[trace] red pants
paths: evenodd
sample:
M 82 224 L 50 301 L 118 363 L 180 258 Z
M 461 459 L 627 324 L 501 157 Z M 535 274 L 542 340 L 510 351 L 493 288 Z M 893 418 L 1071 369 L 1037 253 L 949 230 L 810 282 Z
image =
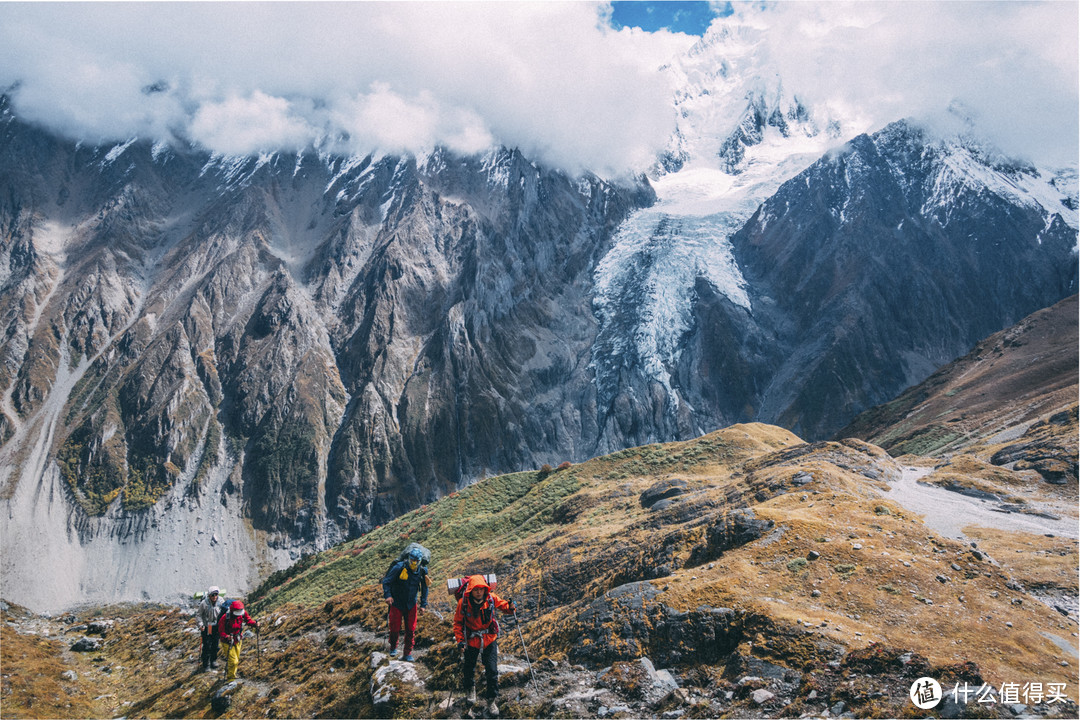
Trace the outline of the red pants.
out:
M 389 643 L 391 650 L 396 649 L 403 618 L 405 622 L 403 655 L 407 655 L 411 653 L 414 647 L 414 636 L 417 623 L 417 604 L 404 613 L 391 604 L 389 608 Z

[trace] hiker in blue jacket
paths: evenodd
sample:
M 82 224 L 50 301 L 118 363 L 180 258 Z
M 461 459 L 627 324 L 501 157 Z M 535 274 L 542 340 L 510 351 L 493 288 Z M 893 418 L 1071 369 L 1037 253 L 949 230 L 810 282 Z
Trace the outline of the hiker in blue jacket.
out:
M 404 660 L 410 662 L 414 660 L 412 653 L 418 612 L 427 606 L 429 580 L 427 574 L 427 569 L 421 565 L 422 554 L 414 549 L 405 559 L 394 563 L 382 580 L 384 599 L 388 607 L 390 657 L 396 656 L 398 639 L 402 624 L 404 621 Z M 419 608 L 416 600 L 419 593 Z

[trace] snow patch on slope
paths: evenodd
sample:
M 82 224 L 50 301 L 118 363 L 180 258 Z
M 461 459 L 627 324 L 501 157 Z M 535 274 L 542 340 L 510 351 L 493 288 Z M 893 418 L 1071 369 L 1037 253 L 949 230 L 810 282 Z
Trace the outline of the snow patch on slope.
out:
M 46 220 L 37 224 L 34 228 L 32 239 L 35 248 L 39 253 L 51 255 L 55 259 L 60 260 L 64 254 L 67 241 L 70 237 L 70 233 L 66 231 L 55 221 Z
M 653 181 L 658 200 L 653 207 L 633 213 L 616 232 L 612 246 L 594 270 L 594 311 L 601 329 L 592 360 L 601 394 L 621 368 L 636 364 L 645 374 L 665 387 L 672 398 L 671 370 L 680 360 L 682 340 L 695 326 L 696 281 L 703 279 L 735 305 L 752 311 L 747 284 L 735 260 L 731 237 L 748 221 L 763 200 L 776 192 L 780 185 L 812 164 L 828 146 L 828 139 L 804 137 L 784 138 L 777 133 L 766 133 L 766 140 L 748 151 L 745 169 L 734 175 L 705 162 L 689 163 L 677 172 L 665 174 Z
M 1070 206 L 1069 197 L 1055 185 L 1056 177 L 1042 173 L 1032 168 L 1007 172 L 981 161 L 965 149 L 954 147 L 947 150 L 943 157 L 944 169 L 936 179 L 933 191 L 922 209 L 923 214 L 932 214 L 936 208 L 951 206 L 955 198 L 965 191 L 976 192 L 987 191 L 1018 205 L 1040 211 L 1046 219 L 1048 228 L 1056 214 L 1072 229 L 1080 229 L 1080 219 L 1077 211 Z
M 137 141 L 137 138 L 131 138 L 125 142 L 116 145 L 107 152 L 101 163 L 101 167 L 104 167 L 114 162 L 132 145 Z
M 662 208 L 637 211 L 620 228 L 613 247 L 600 262 L 594 274 L 595 292 L 593 307 L 602 328 L 624 328 L 611 333 L 609 347 L 597 349 L 609 355 L 609 363 L 593 361 L 598 377 L 604 374 L 603 367 L 614 373 L 628 360 L 637 360 L 646 376 L 663 385 L 677 407 L 677 396 L 671 384 L 671 370 L 679 360 L 683 336 L 694 327 L 694 279 L 703 277 L 734 303 L 749 310 L 750 302 L 745 290 L 746 284 L 736 263 L 729 237 L 743 224 L 740 218 L 724 214 L 705 217 L 668 214 Z
M 654 207 L 633 213 L 615 233 L 612 246 L 595 268 L 593 310 L 600 327 L 591 362 L 601 399 L 610 400 L 621 371 L 631 369 L 667 388 L 673 411 L 680 403 L 670 375 L 679 362 L 685 337 L 695 329 L 696 284 L 703 279 L 736 306 L 752 311 L 746 282 L 734 258 L 731 238 L 778 188 L 844 140 L 869 129 L 865 118 L 854 115 L 841 116 L 832 108 L 809 108 L 784 87 L 768 59 L 757 52 L 764 28 L 734 23 L 714 27 L 685 55 L 666 67 L 677 88 L 673 103 L 678 125 L 667 156 L 651 178 L 658 200 Z

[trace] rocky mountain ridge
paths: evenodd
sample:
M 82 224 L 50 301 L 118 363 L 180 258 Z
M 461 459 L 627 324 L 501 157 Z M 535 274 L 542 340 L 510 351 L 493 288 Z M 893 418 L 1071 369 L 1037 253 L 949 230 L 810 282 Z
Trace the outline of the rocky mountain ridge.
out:
M 942 368 L 889 403 L 861 414 L 837 436 L 858 437 L 873 442 L 895 455 L 914 454 L 942 457 L 964 452 L 997 455 L 996 446 L 1010 444 L 1030 433 L 1035 434 L 1050 417 L 1058 424 L 1068 424 L 1057 416 L 1076 412 L 1079 356 L 1077 337 L 1078 302 L 1075 295 L 1034 314 L 977 344 L 969 353 Z M 1047 457 L 1045 478 L 1050 482 L 1077 483 L 1076 443 L 1065 442 Z M 1013 450 L 1000 454 L 994 464 L 1016 462 Z M 1007 401 L 1009 412 L 1002 413 L 1003 400 Z
M 167 506 L 232 506 L 228 534 L 247 564 L 252 549 L 270 548 L 272 567 L 296 558 L 298 547 L 320 547 L 448 491 L 487 468 L 528 463 L 529 447 L 501 442 L 501 427 L 538 422 L 498 401 L 511 377 L 502 364 L 537 366 L 522 382 L 554 390 L 560 375 L 545 369 L 550 360 L 530 361 L 537 342 L 515 315 L 547 314 L 564 287 L 523 289 L 524 277 L 565 274 L 559 267 L 585 264 L 596 243 L 634 205 L 650 198 L 647 186 L 618 188 L 594 178 L 577 181 L 535 167 L 511 151 L 463 162 L 432 155 L 423 168 L 411 160 L 280 157 L 237 161 L 169 151 L 135 142 L 107 150 L 76 148 L 22 125 L 5 109 L 6 267 L 10 269 L 2 304 L 9 339 L 5 346 L 5 489 L 19 508 L 6 535 L 8 572 L 21 562 L 41 505 L 26 495 L 51 497 L 47 525 L 59 545 L 75 528 L 83 545 L 100 532 L 129 539 L 126 528 L 169 524 Z M 476 375 L 440 372 L 454 362 L 464 362 Z M 71 194 L 79 186 L 94 188 L 98 195 Z

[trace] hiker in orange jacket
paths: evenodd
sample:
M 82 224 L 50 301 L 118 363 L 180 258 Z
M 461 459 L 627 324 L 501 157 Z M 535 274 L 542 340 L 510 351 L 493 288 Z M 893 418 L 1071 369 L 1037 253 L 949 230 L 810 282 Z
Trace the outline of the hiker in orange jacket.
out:
M 495 616 L 496 609 L 505 614 L 512 614 L 517 611 L 513 601 L 504 600 L 493 593 L 482 575 L 474 575 L 469 578 L 464 593 L 458 603 L 454 618 L 454 632 L 459 648 L 464 654 L 463 688 L 470 703 L 476 704 L 476 694 L 474 684 L 476 659 L 481 656 L 485 670 L 487 707 L 488 715 L 493 717 L 498 714 L 496 699 L 498 691 L 498 650 L 497 641 L 499 626 Z
M 247 613 L 242 602 L 237 600 L 231 603 L 229 608 L 221 615 L 218 621 L 218 631 L 221 639 L 228 648 L 226 671 L 226 681 L 235 680 L 238 667 L 242 642 L 242 636 L 245 624 L 252 625 L 258 630 L 260 624 Z

